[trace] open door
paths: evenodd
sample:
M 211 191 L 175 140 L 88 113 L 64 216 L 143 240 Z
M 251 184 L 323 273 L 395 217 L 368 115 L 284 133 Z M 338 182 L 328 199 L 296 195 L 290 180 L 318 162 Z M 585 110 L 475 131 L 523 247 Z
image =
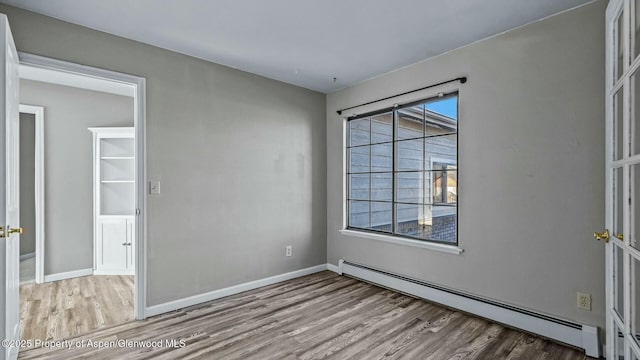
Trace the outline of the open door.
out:
M 0 353 L 0 360 L 17 358 L 19 337 L 19 236 L 22 230 L 19 226 L 19 82 L 18 72 L 19 59 L 9 26 L 7 16 L 0 14 L 0 76 L 0 208 L 0 254 L 0 259 L 4 259 L 4 264 L 0 268 L 0 278 L 2 282 L 0 301 L 1 312 L 0 339 L 4 339 Z
M 606 355 L 607 359 L 640 359 L 640 0 L 611 0 L 607 6 L 606 51 L 606 163 L 605 167 L 606 185 L 605 230 L 594 235 L 606 243 L 606 286 L 607 344 Z

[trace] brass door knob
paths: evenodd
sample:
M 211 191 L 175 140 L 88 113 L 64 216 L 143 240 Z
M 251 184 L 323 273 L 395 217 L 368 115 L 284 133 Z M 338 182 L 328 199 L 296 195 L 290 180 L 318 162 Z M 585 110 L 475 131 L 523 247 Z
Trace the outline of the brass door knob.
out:
M 594 238 L 597 240 L 604 240 L 606 244 L 607 243 L 609 242 L 610 235 L 608 229 L 605 229 L 603 233 L 594 232 Z
M 20 234 L 24 234 L 26 230 L 21 227 L 14 228 L 8 227 L 8 234 L 10 235 L 15 233 Z

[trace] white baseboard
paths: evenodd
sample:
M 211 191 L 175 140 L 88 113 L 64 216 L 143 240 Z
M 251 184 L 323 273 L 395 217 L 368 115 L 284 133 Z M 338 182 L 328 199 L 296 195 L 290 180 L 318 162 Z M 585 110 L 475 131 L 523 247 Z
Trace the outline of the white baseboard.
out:
M 29 253 L 21 255 L 20 256 L 20 261 L 28 259 L 35 257 L 35 252 L 31 252 L 33 253 Z
M 584 349 L 588 356 L 599 358 L 601 354 L 601 350 L 597 327 L 569 322 L 561 319 L 557 319 L 508 305 L 504 305 L 474 296 L 469 296 L 423 282 L 407 278 L 400 275 L 392 274 L 340 260 L 339 267 L 328 263 L 327 268 L 337 273 L 351 276 L 392 289 L 438 303 L 500 323 L 580 348 Z
M 229 287 L 168 302 L 148 307 L 145 310 L 145 317 L 153 316 L 173 311 L 235 294 L 292 279 L 327 270 L 327 263 L 299 270 L 270 277 L 240 284 Z
M 340 266 L 338 266 L 328 263 L 327 266 L 327 270 L 334 272 L 340 275 L 342 275 L 342 270 Z
M 62 280 L 79 277 L 93 275 L 93 269 L 81 269 L 83 270 L 78 270 L 61 273 L 52 274 L 44 276 L 44 282 L 50 282 Z

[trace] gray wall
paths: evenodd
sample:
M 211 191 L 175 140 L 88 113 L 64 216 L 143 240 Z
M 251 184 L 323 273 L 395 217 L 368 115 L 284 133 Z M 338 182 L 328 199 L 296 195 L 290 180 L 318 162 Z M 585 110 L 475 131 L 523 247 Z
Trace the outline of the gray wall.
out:
M 36 231 L 35 214 L 35 133 L 35 116 L 32 114 L 25 114 L 21 113 L 20 116 L 20 225 L 27 230 L 26 234 L 20 235 L 20 255 L 35 253 L 35 235 Z
M 342 258 L 563 318 L 600 326 L 605 324 L 604 267 L 604 245 L 593 240 L 592 232 L 604 226 L 604 18 L 606 1 L 600 1 L 396 71 L 329 95 L 327 100 L 328 226 L 328 262 L 335 264 Z M 460 87 L 459 168 L 459 245 L 465 250 L 460 256 L 341 235 L 338 231 L 342 223 L 342 118 L 335 113 L 337 109 L 424 86 L 464 74 L 469 75 L 469 82 Z M 576 309 L 576 291 L 593 293 L 593 311 L 589 312 Z
M 326 132 L 325 95 L 187 56 L 92 30 L 1 4 L 0 12 L 7 14 L 19 50 L 97 67 L 143 76 L 147 78 L 147 172 L 149 179 L 161 181 L 162 195 L 148 197 L 147 288 L 147 305 L 153 305 L 253 280 L 326 263 Z M 293 257 L 284 257 L 286 244 L 293 244 Z
M 133 98 L 88 90 L 22 79 L 20 83 L 20 102 L 24 104 L 35 105 L 44 107 L 45 177 L 45 249 L 44 270 L 46 275 L 76 270 L 93 268 L 93 168 L 92 133 L 88 131 L 88 127 L 122 127 L 133 126 Z

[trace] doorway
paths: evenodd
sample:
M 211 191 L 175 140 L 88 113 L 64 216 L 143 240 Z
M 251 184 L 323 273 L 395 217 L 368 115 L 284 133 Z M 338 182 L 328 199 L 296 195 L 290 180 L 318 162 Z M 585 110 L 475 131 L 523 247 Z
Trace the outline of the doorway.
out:
M 20 209 L 20 216 L 22 227 L 31 230 L 22 234 L 20 244 L 20 285 L 33 282 L 40 283 L 44 281 L 43 259 L 44 251 L 44 126 L 44 108 L 39 106 L 33 106 L 21 104 L 19 108 L 20 115 L 19 119 L 21 136 L 20 143 L 20 182 L 26 186 L 20 186 L 20 197 L 22 205 Z
M 35 168 L 42 166 L 43 184 L 41 188 L 43 196 L 34 202 L 44 210 L 36 219 L 31 233 L 37 237 L 34 249 L 38 265 L 33 282 L 25 281 L 20 285 L 21 321 L 23 339 L 57 340 L 72 337 L 99 328 L 131 320 L 144 318 L 144 261 L 140 260 L 144 253 L 144 223 L 143 219 L 144 195 L 144 156 L 144 108 L 144 79 L 27 54 L 20 54 L 20 74 L 23 94 L 28 90 L 31 95 L 28 99 L 21 98 L 21 102 L 32 106 L 21 106 L 21 121 L 34 121 L 33 110 L 40 107 L 45 115 L 42 138 L 35 140 L 44 150 L 45 155 L 35 161 Z M 96 243 L 97 234 L 96 213 L 100 213 L 100 205 L 95 201 L 116 193 L 107 200 L 111 208 L 120 206 L 126 213 L 128 222 L 126 262 L 128 268 L 99 270 Z M 73 128 L 66 128 L 61 122 L 72 120 L 61 108 L 46 102 L 46 93 L 54 93 L 59 98 L 67 92 L 90 93 L 92 99 L 78 100 L 86 103 L 72 105 L 70 110 L 80 113 L 83 106 L 94 111 L 93 115 L 82 115 Z M 55 310 L 66 313 L 47 318 L 33 309 L 36 303 L 41 306 L 45 298 L 54 302 L 75 303 L 76 307 Z M 126 131 L 127 144 L 117 139 L 96 140 L 95 130 Z M 83 235 L 71 246 L 61 246 L 60 239 L 68 240 L 73 237 L 63 229 L 70 228 Z M 128 152 L 125 157 L 106 154 L 95 156 L 100 150 L 116 152 L 124 149 Z M 91 103 L 106 98 L 116 101 L 101 107 Z M 117 104 L 129 101 L 127 117 Z M 71 216 L 61 211 L 63 202 L 69 211 L 80 210 Z M 29 185 L 38 199 L 38 184 Z M 73 319 L 75 324 L 63 324 L 61 319 Z M 83 165 L 70 170 L 69 164 Z M 55 191 L 66 185 L 68 191 Z M 62 223 L 68 217 L 73 223 Z M 77 190 L 75 195 L 70 196 L 70 190 Z M 30 255 L 20 259 L 30 261 Z M 57 299 L 56 294 L 60 294 L 64 299 Z M 27 310 L 36 315 L 30 317 Z

